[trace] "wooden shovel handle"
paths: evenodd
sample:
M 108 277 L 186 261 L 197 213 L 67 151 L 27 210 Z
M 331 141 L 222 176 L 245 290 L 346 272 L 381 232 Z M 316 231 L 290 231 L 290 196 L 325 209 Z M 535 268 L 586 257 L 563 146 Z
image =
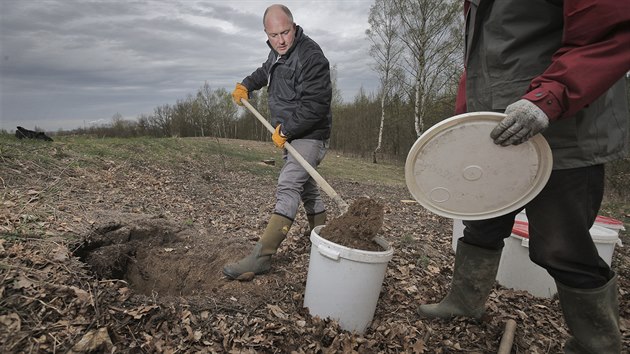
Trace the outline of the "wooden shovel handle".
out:
M 342 214 L 346 212 L 348 208 L 348 205 L 334 190 L 314 168 L 287 142 L 283 146 L 298 162 L 309 174 L 324 191 L 340 207 Z M 272 135 L 275 131 L 274 127 L 245 99 L 241 99 L 241 101 L 267 129 Z

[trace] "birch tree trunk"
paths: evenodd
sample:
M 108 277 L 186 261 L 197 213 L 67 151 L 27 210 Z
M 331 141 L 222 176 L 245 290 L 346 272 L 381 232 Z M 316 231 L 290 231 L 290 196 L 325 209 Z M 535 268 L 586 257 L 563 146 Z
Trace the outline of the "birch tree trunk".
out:
M 392 0 L 395 7 L 400 17 L 401 27 L 400 39 L 405 45 L 407 50 L 406 63 L 406 69 L 414 80 L 410 86 L 414 103 L 414 128 L 418 137 L 425 131 L 425 118 L 432 101 L 451 79 L 452 67 L 461 62 L 460 50 L 461 46 L 461 2 L 454 0 Z
M 397 29 L 399 25 L 397 18 L 396 10 L 392 5 L 391 1 L 385 0 L 376 0 L 375 4 L 371 7 L 368 21 L 371 27 L 365 32 L 372 43 L 370 51 L 376 63 L 374 69 L 379 74 L 381 83 L 380 94 L 381 115 L 378 134 L 377 145 L 372 153 L 372 159 L 373 163 L 377 163 L 377 153 L 381 150 L 386 116 L 386 104 L 392 87 L 391 78 L 395 73 L 403 48 L 399 40 Z

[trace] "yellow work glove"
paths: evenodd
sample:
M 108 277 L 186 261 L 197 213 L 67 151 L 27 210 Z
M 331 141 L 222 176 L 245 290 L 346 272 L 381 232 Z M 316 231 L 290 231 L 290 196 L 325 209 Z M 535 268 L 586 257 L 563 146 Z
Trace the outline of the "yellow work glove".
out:
M 287 140 L 287 138 L 281 131 L 281 124 L 278 124 L 273 134 L 272 139 L 274 143 L 275 146 L 279 148 L 284 148 L 284 145 Z
M 241 106 L 243 105 L 241 101 L 241 99 L 248 99 L 248 90 L 245 86 L 240 83 L 236 83 L 236 87 L 232 93 L 232 95 L 234 102 Z

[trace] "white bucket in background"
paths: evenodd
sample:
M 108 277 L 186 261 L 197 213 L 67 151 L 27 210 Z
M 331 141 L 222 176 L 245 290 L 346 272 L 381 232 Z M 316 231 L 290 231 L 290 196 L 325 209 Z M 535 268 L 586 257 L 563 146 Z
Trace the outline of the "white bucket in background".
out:
M 524 290 L 535 296 L 549 298 L 553 297 L 557 292 L 557 288 L 554 280 L 545 269 L 532 262 L 529 257 L 529 240 L 527 230 L 527 223 L 523 221 L 518 221 L 511 236 L 506 239 L 496 278 L 498 283 L 505 287 L 520 290 Z M 611 264 L 613 251 L 619 239 L 615 231 L 594 224 L 590 231 L 591 236 L 593 240 L 601 258 L 609 265 Z
M 604 216 L 598 215 L 595 220 L 593 226 L 589 231 L 601 258 L 610 266 L 612 262 L 612 256 L 614 251 L 615 245 L 622 246 L 621 240 L 618 236 L 620 231 L 625 230 L 625 228 L 622 222 L 616 219 Z M 515 229 L 519 223 L 528 223 L 528 221 L 525 210 L 516 215 L 516 220 Z
M 615 244 L 621 246 L 622 246 L 622 242 L 618 237 L 619 232 L 625 230 L 623 222 L 609 217 L 601 216 L 597 216 L 593 226 L 603 227 L 616 233 L 616 237 L 612 237 L 612 234 L 606 231 L 604 237 L 598 237 L 597 233 L 593 233 L 591 228 L 591 235 L 602 258 L 610 265 Z M 453 251 L 456 251 L 457 245 L 457 240 L 463 236 L 464 228 L 463 221 L 459 219 L 453 219 L 452 246 Z M 515 220 L 517 222 L 528 222 L 525 209 L 516 215 Z
M 622 221 L 613 218 L 602 216 L 597 216 L 595 221 L 594 224 L 600 226 L 613 230 L 619 233 L 619 231 L 625 231 L 625 228 Z
M 387 264 L 393 255 L 393 248 L 384 240 L 380 238 L 375 238 L 386 251 L 367 251 L 349 248 L 329 241 L 318 235 L 323 225 L 314 228 L 310 237 L 312 243 L 304 299 L 304 307 L 308 308 L 310 314 L 322 318 L 330 318 L 338 321 L 342 329 L 361 334 L 368 328 L 373 318 L 386 271 Z
M 528 219 L 523 211 L 517 215 L 511 236 L 504 240 L 505 244 L 500 261 L 496 279 L 498 283 L 507 288 L 526 291 L 535 296 L 549 298 L 553 297 L 557 292 L 556 283 L 545 269 L 532 262 L 529 257 Z M 621 241 L 618 236 L 619 230 L 624 230 L 622 223 L 614 219 L 598 216 L 595 223 L 589 231 L 600 256 L 608 265 L 611 265 L 613 252 L 616 245 L 622 246 Z M 457 241 L 463 235 L 464 226 L 462 220 L 454 219 L 453 226 L 452 247 L 456 251 Z
M 452 248 L 455 252 L 457 247 L 457 242 L 459 238 L 463 237 L 463 233 L 465 227 L 462 220 L 458 219 L 453 219 L 453 225 L 452 244 Z M 515 221 L 527 221 L 527 216 L 526 218 L 525 209 L 515 216 Z
M 623 246 L 621 240 L 618 236 L 618 231 L 610 228 L 600 226 L 596 222 L 590 230 L 591 236 L 594 242 L 600 256 L 610 267 L 612 263 L 612 258 L 614 251 L 616 245 Z
M 453 226 L 452 243 L 452 247 L 453 251 L 456 251 L 458 239 L 462 237 L 463 237 L 464 229 L 465 227 L 462 220 L 458 219 L 453 219 Z

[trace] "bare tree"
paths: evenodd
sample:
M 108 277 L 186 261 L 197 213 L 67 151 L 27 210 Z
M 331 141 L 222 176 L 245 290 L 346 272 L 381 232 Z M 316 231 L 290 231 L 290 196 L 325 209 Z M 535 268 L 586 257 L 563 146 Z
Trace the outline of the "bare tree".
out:
M 338 74 L 337 65 L 335 64 L 330 67 L 330 74 L 332 89 L 332 100 L 331 105 L 333 109 L 340 107 L 343 103 L 343 98 L 337 82 Z
M 214 91 L 216 106 L 215 104 L 214 108 L 219 119 L 218 125 L 219 131 L 216 136 L 223 137 L 228 137 L 229 132 L 229 128 L 237 118 L 238 108 L 234 103 L 230 92 L 229 92 L 223 88 L 221 88 Z
M 254 105 L 261 114 L 271 123 L 272 118 L 268 102 L 268 91 L 266 87 L 262 89 L 252 93 L 252 101 Z M 265 127 L 255 118 L 251 112 L 247 111 L 247 116 L 253 129 L 252 135 L 258 140 L 263 141 L 270 141 L 271 136 Z
M 199 106 L 201 120 L 200 124 L 201 134 L 202 137 L 208 133 L 206 129 L 212 126 L 213 112 L 211 108 L 212 104 L 213 94 L 210 86 L 206 80 L 203 86 L 199 89 L 197 93 L 196 100 Z
M 424 122 L 427 109 L 433 99 L 436 98 L 442 88 L 448 85 L 454 75 L 454 67 L 461 67 L 461 52 L 462 48 L 461 37 L 461 2 L 454 0 L 392 0 L 400 16 L 402 30 L 400 38 L 405 44 L 408 50 L 406 60 L 406 67 L 413 79 L 411 84 L 414 104 L 414 126 L 418 137 L 424 132 Z
M 203 108 L 200 101 L 196 97 L 190 94 L 187 96 L 188 108 L 188 113 L 190 117 L 190 122 L 193 130 L 192 132 L 192 136 L 204 136 L 204 121 Z
M 380 78 L 380 95 L 381 113 L 377 145 L 373 152 L 372 157 L 373 163 L 377 163 L 376 155 L 381 150 L 384 125 L 386 113 L 386 105 L 394 82 L 393 78 L 402 76 L 398 69 L 398 63 L 404 48 L 401 43 L 399 35 L 397 32 L 399 25 L 396 9 L 390 0 L 376 0 L 374 5 L 370 8 L 370 12 L 368 20 L 370 27 L 365 33 L 372 44 L 370 50 L 372 56 L 376 63 L 374 67 Z
M 173 109 L 167 104 L 160 106 L 156 107 L 154 111 L 153 118 L 154 125 L 156 126 L 158 131 L 160 131 L 163 136 L 170 137 L 172 133 L 172 129 Z
M 186 99 L 177 99 L 173 108 L 172 123 L 175 134 L 179 137 L 183 137 L 194 136 L 194 119 L 192 109 L 192 101 L 190 93 Z

